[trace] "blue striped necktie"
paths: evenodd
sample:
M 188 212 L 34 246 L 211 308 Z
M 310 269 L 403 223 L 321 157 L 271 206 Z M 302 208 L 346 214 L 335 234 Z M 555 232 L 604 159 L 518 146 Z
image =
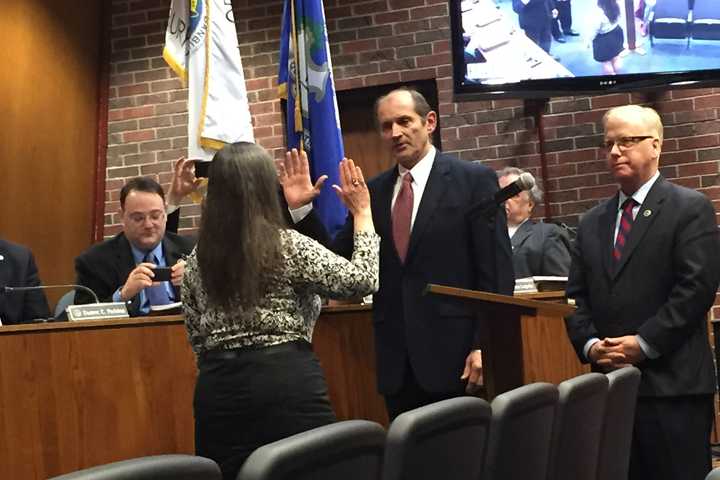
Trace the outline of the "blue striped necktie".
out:
M 165 305 L 171 303 L 165 284 L 167 282 L 160 282 L 144 289 L 150 305 Z M 157 267 L 158 262 L 155 256 L 150 251 L 145 258 L 145 262 L 154 263 Z

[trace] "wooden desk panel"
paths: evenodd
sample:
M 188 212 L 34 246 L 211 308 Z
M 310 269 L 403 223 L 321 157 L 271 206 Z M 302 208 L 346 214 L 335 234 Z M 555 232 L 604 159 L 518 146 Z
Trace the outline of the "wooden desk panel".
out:
M 324 311 L 313 332 L 313 346 L 325 373 L 328 385 L 330 399 L 338 419 L 365 419 L 377 422 L 387 427 L 388 419 L 383 398 L 377 391 L 373 331 L 370 306 L 330 307 Z
M 196 373 L 194 357 L 189 348 L 181 318 L 174 318 L 142 324 L 135 319 L 129 321 L 107 321 L 101 326 L 73 323 L 17 326 L 0 329 L 0 396 L 0 479 L 40 479 L 104 463 L 143 455 L 193 452 L 192 397 Z
M 162 453 L 194 453 L 192 399 L 196 373 L 195 360 L 188 343 L 182 316 L 84 322 L 9 326 L 0 328 L 0 479 L 26 480 L 41 479 L 117 460 Z M 326 374 L 331 402 L 339 419 L 365 418 L 387 425 L 383 398 L 376 391 L 374 348 L 370 307 L 352 305 L 325 308 L 314 330 L 314 349 Z M 522 354 L 509 360 L 524 366 L 522 377 L 526 383 L 540 380 L 558 382 L 579 373 L 563 329 L 561 317 L 547 319 L 523 318 L 513 339 L 522 336 Z M 558 350 L 558 341 L 568 344 Z
M 152 454 L 194 452 L 192 399 L 196 375 L 195 357 L 188 344 L 182 316 L 8 326 L 0 328 L 0 479 L 26 480 L 42 479 L 109 462 Z M 357 306 L 329 307 L 323 311 L 314 331 L 314 348 L 326 373 L 331 401 L 339 419 L 365 418 L 388 424 L 383 401 L 376 391 L 374 356 L 370 307 Z

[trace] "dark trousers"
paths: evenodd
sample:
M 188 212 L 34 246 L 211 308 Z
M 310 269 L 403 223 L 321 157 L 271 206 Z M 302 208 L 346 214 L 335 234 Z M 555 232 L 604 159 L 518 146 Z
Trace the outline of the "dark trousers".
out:
M 555 2 L 556 9 L 558 10 L 558 20 L 562 29 L 563 33 L 567 33 L 571 31 L 572 25 L 571 0 L 560 0 Z
M 712 394 L 692 396 L 661 398 L 640 397 L 637 402 L 629 470 L 629 480 L 703 480 L 711 468 L 710 436 L 714 414 L 714 403 Z
M 524 31 L 527 36 L 545 51 L 549 53 L 552 40 L 551 29 L 552 25 L 550 20 L 546 21 L 542 21 L 541 23 L 528 25 L 524 27 Z
M 400 414 L 413 409 L 443 400 L 464 395 L 464 389 L 461 383 L 458 381 L 458 389 L 451 392 L 427 392 L 419 385 L 409 361 L 406 359 L 404 379 L 402 387 L 398 392 L 391 395 L 384 395 L 388 417 L 391 422 Z
M 303 431 L 334 422 L 335 417 L 328 400 L 326 383 L 319 363 L 307 341 L 298 341 L 257 349 L 242 349 L 210 352 L 199 357 L 199 370 L 194 400 L 196 454 L 217 461 L 226 480 L 234 480 L 245 459 L 258 447 Z
M 552 19 L 551 24 L 551 30 L 553 39 L 557 40 L 563 37 L 563 33 L 561 31 L 559 21 L 556 19 Z

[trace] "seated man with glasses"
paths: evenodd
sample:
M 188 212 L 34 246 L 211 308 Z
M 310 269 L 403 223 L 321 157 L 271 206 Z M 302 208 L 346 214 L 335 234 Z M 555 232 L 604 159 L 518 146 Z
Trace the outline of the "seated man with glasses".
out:
M 179 286 L 182 282 L 185 263 L 184 256 L 190 253 L 196 240 L 165 231 L 168 224 L 177 222 L 167 218 L 164 190 L 154 179 L 146 177 L 137 177 L 128 181 L 120 192 L 120 214 L 124 230 L 112 238 L 92 246 L 74 260 L 78 283 L 88 287 L 96 293 L 101 302 L 126 302 L 131 316 L 147 315 L 152 305 L 166 305 L 180 300 Z M 196 180 L 184 181 L 182 176 L 191 173 L 182 159 L 176 163 L 175 174 L 168 202 L 177 205 L 184 195 L 193 190 L 197 185 Z M 154 269 L 158 267 L 167 267 L 171 269 L 170 281 L 154 282 Z M 77 292 L 75 303 L 89 303 L 94 301 L 87 293 Z

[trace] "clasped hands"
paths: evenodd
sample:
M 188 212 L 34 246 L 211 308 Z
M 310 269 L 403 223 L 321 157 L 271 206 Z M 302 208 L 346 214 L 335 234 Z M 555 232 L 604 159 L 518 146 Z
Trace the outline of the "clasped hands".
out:
M 645 356 L 635 335 L 627 335 L 619 337 L 608 337 L 598 341 L 592 345 L 588 352 L 588 356 L 591 362 L 597 365 L 604 371 L 612 371 L 627 366 L 636 364 L 644 360 Z

